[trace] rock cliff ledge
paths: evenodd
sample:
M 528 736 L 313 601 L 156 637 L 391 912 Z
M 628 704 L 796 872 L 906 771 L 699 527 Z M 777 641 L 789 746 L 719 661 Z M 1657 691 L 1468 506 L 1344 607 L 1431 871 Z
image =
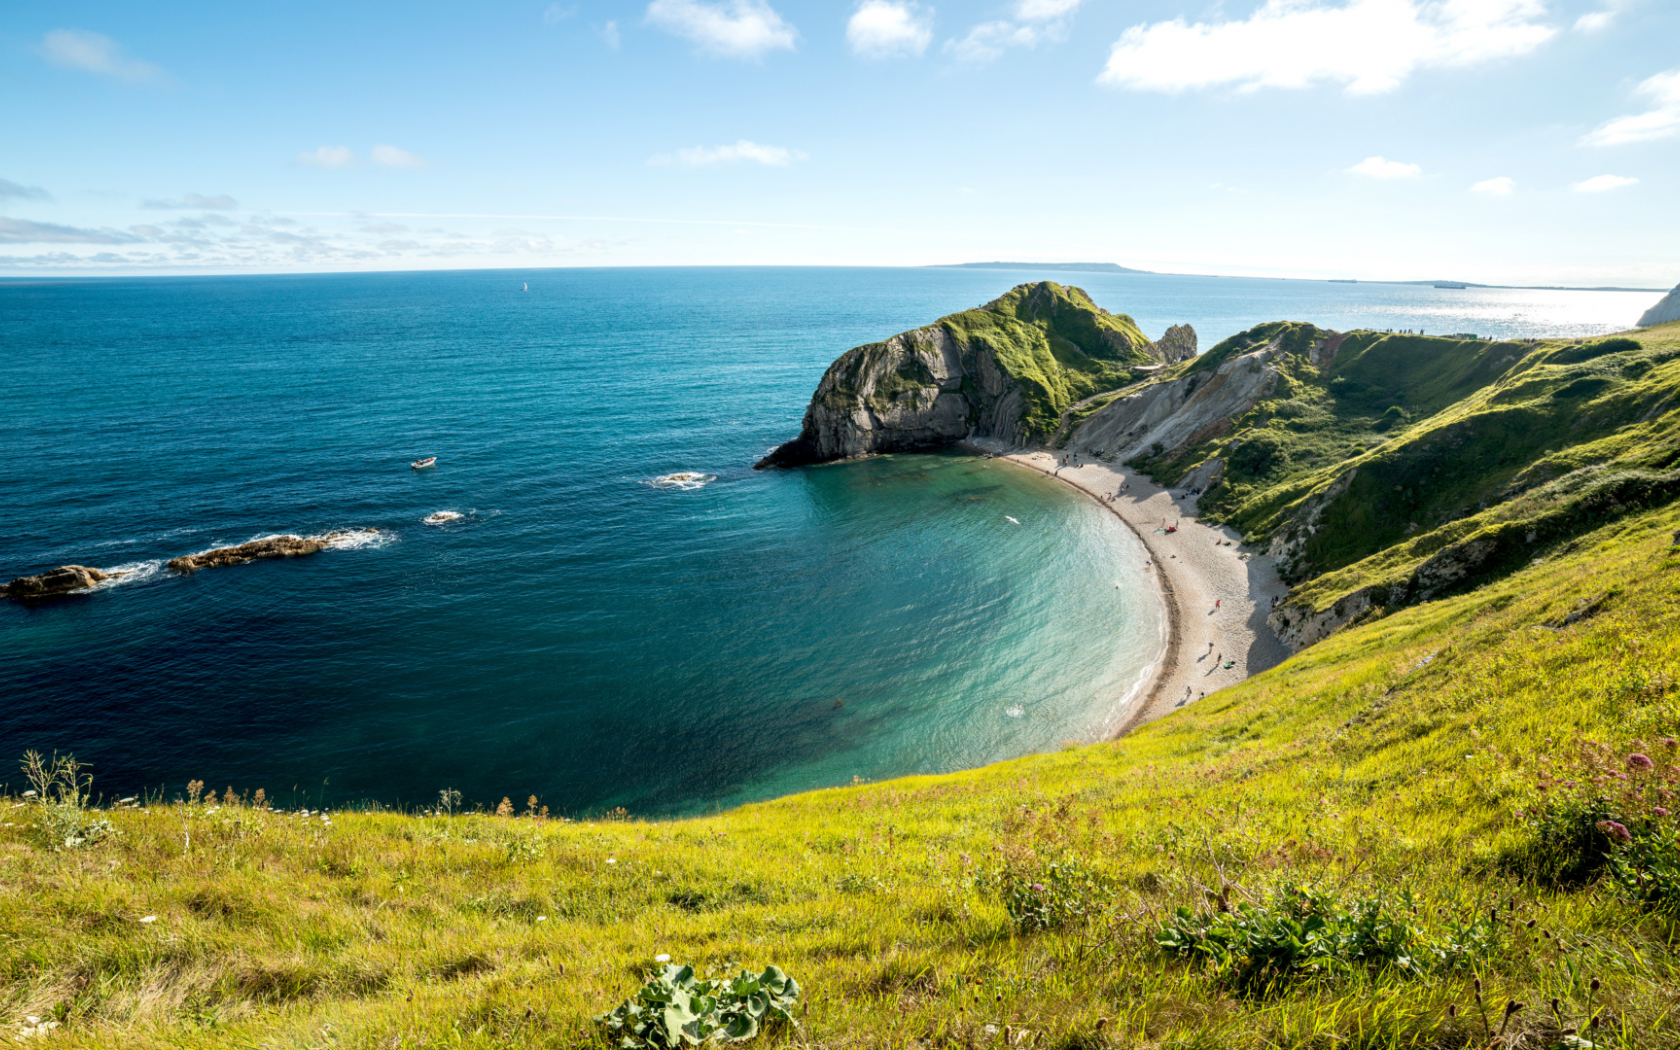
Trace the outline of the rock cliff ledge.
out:
M 825 373 L 806 412 L 799 436 L 773 450 L 756 467 L 795 466 L 883 452 L 931 449 L 976 435 L 1022 444 L 1042 441 L 1056 431 L 1064 413 L 1080 400 L 1143 378 L 1152 366 L 1175 363 L 1195 354 L 1195 335 L 1187 326 L 1175 329 L 1157 345 L 1144 336 L 1130 317 L 1103 311 L 1082 289 L 1043 282 L 1021 285 L 982 307 L 947 316 L 932 324 L 845 352 Z

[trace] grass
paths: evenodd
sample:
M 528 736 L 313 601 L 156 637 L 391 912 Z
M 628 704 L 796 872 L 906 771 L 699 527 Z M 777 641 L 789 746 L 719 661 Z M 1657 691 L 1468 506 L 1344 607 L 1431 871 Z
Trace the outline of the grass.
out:
M 1671 540 L 1680 509 L 1642 510 L 1581 537 L 1573 551 L 1519 569 L 1474 592 L 1415 606 L 1328 639 L 1280 666 L 1115 742 L 1075 747 L 968 772 L 815 792 L 695 820 L 569 822 L 526 816 L 274 812 L 241 795 L 152 801 L 103 812 L 114 833 L 84 848 L 58 849 L 34 827 L 38 807 L 14 794 L 0 798 L 0 1035 L 20 1034 L 25 1017 L 59 1020 L 49 1039 L 62 1047 L 567 1047 L 600 1043 L 592 1018 L 630 997 L 657 969 L 658 954 L 722 977 L 775 964 L 803 987 L 799 1029 L 768 1032 L 768 1043 L 820 1047 L 1550 1047 L 1572 1028 L 1600 1047 L 1679 1047 L 1680 919 L 1599 877 L 1565 883 L 1534 878 L 1550 784 L 1654 798 L 1677 773 L 1660 740 L 1680 734 L 1680 555 Z M 1316 955 L 1275 936 L 1304 887 L 1338 939 Z M 1226 960 L 1173 945 L 1241 927 L 1266 946 Z M 1655 773 L 1616 764 L 1636 749 L 1658 757 Z

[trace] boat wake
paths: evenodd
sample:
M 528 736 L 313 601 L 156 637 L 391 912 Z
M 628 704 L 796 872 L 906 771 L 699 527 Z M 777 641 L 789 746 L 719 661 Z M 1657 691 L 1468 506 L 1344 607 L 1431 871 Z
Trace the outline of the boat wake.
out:
M 443 525 L 463 518 L 467 516 L 459 512 L 448 510 L 442 510 L 433 513 L 421 519 L 423 524 L 434 526 Z
M 678 472 L 657 477 L 646 483 L 653 487 L 688 491 L 697 490 L 716 480 L 716 475 L 693 472 Z

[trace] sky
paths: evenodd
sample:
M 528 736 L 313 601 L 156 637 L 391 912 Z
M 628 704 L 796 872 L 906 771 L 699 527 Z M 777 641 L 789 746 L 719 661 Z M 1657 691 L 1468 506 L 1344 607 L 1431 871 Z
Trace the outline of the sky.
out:
M 646 265 L 926 265 L 973 261 L 1097 261 L 1178 273 L 1666 288 L 1680 281 L 1680 10 L 1675 0 L 777 0 L 540 0 L 463 3 L 68 3 L 0 6 L 0 275 L 216 273 Z

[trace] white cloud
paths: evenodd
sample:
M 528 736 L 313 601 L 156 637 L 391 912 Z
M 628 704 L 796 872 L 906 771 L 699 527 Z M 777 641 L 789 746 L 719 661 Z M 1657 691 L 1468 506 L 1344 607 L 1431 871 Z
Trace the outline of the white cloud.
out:
M 1587 193 L 1600 193 L 1636 184 L 1639 180 L 1635 178 L 1606 174 L 1589 178 L 1583 181 L 1572 184 L 1571 188 L 1576 192 Z
M 1491 196 L 1508 196 L 1512 194 L 1514 186 L 1514 181 L 1511 177 L 1500 176 L 1477 182 L 1471 186 L 1471 191 Z
M 52 196 L 44 188 L 24 185 L 0 178 L 0 200 L 8 199 L 53 201 Z
M 719 4 L 710 4 L 695 0 L 653 0 L 646 9 L 645 22 L 695 42 L 704 53 L 734 58 L 757 58 L 770 50 L 794 50 L 797 33 L 765 0 L 727 0 Z
M 1604 123 L 1583 138 L 1582 144 L 1600 147 L 1622 145 L 1671 137 L 1680 132 L 1680 68 L 1653 75 L 1641 83 L 1634 91 L 1634 95 L 1651 99 L 1655 107 L 1643 113 L 1620 116 Z
M 395 146 L 387 145 L 375 145 L 372 150 L 372 157 L 375 162 L 385 166 L 415 169 L 427 168 L 428 163 L 424 158 Z
M 699 167 L 748 161 L 769 166 L 785 167 L 796 161 L 807 159 L 807 153 L 783 147 L 761 145 L 741 138 L 735 144 L 712 147 L 697 147 L 679 150 L 675 155 L 659 155 L 651 158 L 649 163 L 658 166 Z
M 313 151 L 305 151 L 297 156 L 298 162 L 308 165 L 327 168 L 339 168 L 352 166 L 355 159 L 351 150 L 344 146 L 321 146 Z
M 108 229 L 95 230 L 0 217 L 0 244 L 41 243 L 121 244 L 137 242 L 140 238 L 132 234 Z
M 1002 55 L 1010 47 L 1032 48 L 1043 42 L 1058 42 L 1066 38 L 1069 21 L 1083 0 L 1017 0 L 1011 18 L 978 24 L 963 39 L 947 41 L 943 49 L 962 61 L 979 63 L 990 61 Z
M 867 58 L 879 58 L 918 55 L 924 52 L 932 38 L 932 9 L 923 9 L 917 3 L 891 0 L 863 0 L 847 23 L 846 37 L 854 53 Z
M 1594 11 L 1580 16 L 1576 21 L 1573 28 L 1577 31 L 1586 32 L 1596 32 L 1607 28 L 1614 19 L 1614 12 L 1608 11 Z
M 127 56 L 120 44 L 102 34 L 80 29 L 58 29 L 46 33 L 38 49 L 40 54 L 55 64 L 109 76 L 132 82 L 149 82 L 161 80 L 165 75 L 161 67 Z
M 569 7 L 564 7 L 556 2 L 549 5 L 544 11 L 543 20 L 545 24 L 552 25 L 576 15 L 579 9 L 576 4 Z
M 618 50 L 622 44 L 619 29 L 616 20 L 610 20 L 600 29 L 600 35 L 610 48 Z
M 1362 175 L 1381 180 L 1405 179 L 1418 177 L 1423 172 L 1419 165 L 1387 160 L 1381 156 L 1371 156 L 1346 170 L 1351 173 Z
M 1351 94 L 1369 94 L 1393 90 L 1418 68 L 1468 65 L 1530 52 L 1558 32 L 1540 21 L 1546 12 L 1542 0 L 1349 0 L 1344 6 L 1331 6 L 1316 0 L 1269 0 L 1246 20 L 1188 24 L 1182 18 L 1128 28 L 1116 42 L 1098 82 L 1115 87 L 1170 92 L 1224 86 L 1250 91 L 1265 87 L 1302 88 L 1320 82 L 1343 84 Z
M 143 201 L 141 207 L 149 209 L 187 209 L 210 210 L 233 210 L 238 208 L 237 201 L 229 195 L 223 194 L 208 196 L 195 193 L 189 193 L 179 200 L 163 200 L 153 199 Z

